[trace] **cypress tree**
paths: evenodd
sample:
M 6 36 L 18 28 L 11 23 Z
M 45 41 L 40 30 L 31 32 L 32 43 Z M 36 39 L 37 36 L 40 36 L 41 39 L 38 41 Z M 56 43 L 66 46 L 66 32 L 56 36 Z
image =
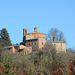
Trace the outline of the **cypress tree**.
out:
M 11 40 L 10 40 L 8 32 L 7 32 L 6 28 L 3 28 L 0 33 L 0 43 L 2 43 L 1 47 L 2 45 L 2 47 L 7 46 L 11 46 L 12 44 L 11 45 Z

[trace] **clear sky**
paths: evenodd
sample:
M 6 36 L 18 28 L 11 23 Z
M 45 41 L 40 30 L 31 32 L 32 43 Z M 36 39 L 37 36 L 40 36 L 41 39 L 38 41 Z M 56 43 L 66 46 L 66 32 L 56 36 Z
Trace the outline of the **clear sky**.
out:
M 52 28 L 56 28 L 64 32 L 64 34 L 66 38 L 67 44 L 67 48 L 71 48 L 70 47 L 75 49 L 75 0 L 0 0 L 0 31 L 2 28 L 6 28 L 9 33 L 10 37 L 10 40 L 11 38 L 13 44 L 22 42 L 23 38 L 23 28 L 27 28 L 28 30 L 28 32 L 30 32 L 34 31 L 34 27 L 37 27 L 39 32 L 42 32 L 47 34 L 50 29 Z

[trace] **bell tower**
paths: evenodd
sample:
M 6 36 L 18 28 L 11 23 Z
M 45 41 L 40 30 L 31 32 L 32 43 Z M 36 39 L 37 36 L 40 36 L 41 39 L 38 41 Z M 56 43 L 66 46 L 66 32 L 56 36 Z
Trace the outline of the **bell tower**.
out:
M 53 41 L 56 41 L 55 36 L 53 37 Z
M 27 35 L 27 29 L 25 29 L 27 28 L 23 29 L 23 37 Z
M 24 29 L 23 30 L 23 42 L 27 41 L 26 40 L 27 30 L 26 28 Z
M 34 31 L 37 32 L 37 27 L 36 28 L 35 26 Z

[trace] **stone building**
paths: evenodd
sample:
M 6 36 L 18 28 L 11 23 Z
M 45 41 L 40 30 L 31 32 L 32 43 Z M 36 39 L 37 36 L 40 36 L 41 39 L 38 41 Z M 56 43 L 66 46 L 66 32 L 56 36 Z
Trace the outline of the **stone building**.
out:
M 64 41 L 56 41 L 54 36 L 53 38 L 53 41 L 47 41 L 45 35 L 46 37 L 46 34 L 39 32 L 38 32 L 36 27 L 35 26 L 34 31 L 35 32 L 27 33 L 27 29 L 25 29 L 27 28 L 23 29 L 23 41 L 24 42 L 20 43 L 27 47 L 32 47 L 32 50 L 42 49 L 46 43 L 50 43 L 56 48 L 57 52 L 62 52 L 60 51 L 66 52 L 66 42 Z
M 56 42 L 55 37 L 53 37 L 53 41 L 47 41 L 47 43 L 50 43 L 56 48 L 57 52 L 66 52 L 66 41 L 65 40 L 63 41 L 57 41 Z
M 4 47 L 4 51 L 1 53 L 6 54 L 17 54 L 24 55 L 32 53 L 32 47 L 27 47 L 23 45 L 13 45 L 15 46 L 10 46 Z
M 36 27 L 35 26 L 34 31 L 35 32 L 27 33 L 27 29 L 23 29 L 23 42 L 21 44 L 25 45 L 27 47 L 32 47 L 32 50 L 41 49 L 43 48 L 46 42 L 45 34 L 46 36 L 46 34 L 39 32 L 38 32 Z
M 52 45 L 56 48 L 57 52 L 66 52 L 66 41 L 56 41 L 54 36 L 53 38 L 53 41 L 47 41 L 45 35 L 46 37 L 46 34 L 39 32 L 38 32 L 36 27 L 35 26 L 34 31 L 35 32 L 27 33 L 27 29 L 25 29 L 27 28 L 23 29 L 23 42 L 20 43 L 20 45 L 16 45 L 12 46 L 4 47 L 4 52 L 2 53 L 9 54 L 13 54 L 11 53 L 17 54 L 24 55 L 32 53 L 33 50 L 42 50 L 42 48 L 46 45 L 44 44 L 48 43 Z

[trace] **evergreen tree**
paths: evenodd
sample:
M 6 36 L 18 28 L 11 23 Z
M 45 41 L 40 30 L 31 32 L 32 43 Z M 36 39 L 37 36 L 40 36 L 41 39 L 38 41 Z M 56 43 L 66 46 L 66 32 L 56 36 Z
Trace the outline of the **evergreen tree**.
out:
M 13 45 L 11 43 L 10 37 L 9 39 L 9 35 L 6 29 L 7 28 L 3 28 L 0 32 L 0 43 L 3 43 L 1 45 L 2 47 L 7 46 Z

